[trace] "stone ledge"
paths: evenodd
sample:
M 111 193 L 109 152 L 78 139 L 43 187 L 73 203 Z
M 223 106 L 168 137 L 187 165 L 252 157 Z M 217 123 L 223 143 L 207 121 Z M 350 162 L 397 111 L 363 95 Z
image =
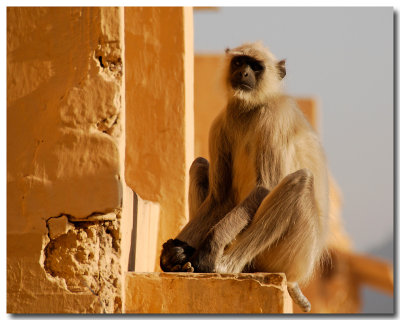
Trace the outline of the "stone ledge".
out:
M 125 308 L 125 313 L 256 313 L 292 313 L 292 301 L 287 292 L 285 275 L 281 273 L 224 274 L 186 273 L 139 273 L 129 272 L 126 276 L 125 295 L 126 293 Z

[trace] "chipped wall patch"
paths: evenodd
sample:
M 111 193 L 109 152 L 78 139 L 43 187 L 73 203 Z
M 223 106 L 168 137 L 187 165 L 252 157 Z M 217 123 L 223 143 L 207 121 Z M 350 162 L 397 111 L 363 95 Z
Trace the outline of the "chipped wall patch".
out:
M 97 49 L 95 51 L 95 56 L 101 68 L 105 71 L 110 75 L 114 76 L 116 78 L 121 78 L 123 71 L 121 55 L 121 49 L 118 41 L 107 41 L 101 38 L 99 41 Z
M 53 240 L 62 235 L 65 234 L 74 227 L 70 222 L 69 224 L 68 218 L 64 215 L 59 216 L 61 217 L 56 217 L 48 219 L 47 222 L 47 227 L 49 231 L 49 238 Z
M 96 124 L 96 128 L 104 133 L 108 134 L 112 136 L 115 136 L 114 132 L 117 126 L 118 126 L 118 122 L 120 115 L 118 114 L 113 114 L 115 115 L 111 115 L 110 117 L 99 120 Z
M 44 255 L 45 257 L 43 265 L 45 270 L 50 276 L 64 279 L 68 290 L 75 293 L 90 291 L 97 296 L 104 312 L 110 313 L 121 312 L 122 308 L 120 293 L 121 291 L 120 267 L 119 263 L 120 251 L 120 241 L 119 222 L 114 215 L 109 214 L 107 218 L 112 220 L 100 219 L 94 219 L 83 221 L 73 221 L 65 215 L 55 218 L 51 218 L 47 221 L 47 225 L 49 232 L 50 241 L 44 249 Z

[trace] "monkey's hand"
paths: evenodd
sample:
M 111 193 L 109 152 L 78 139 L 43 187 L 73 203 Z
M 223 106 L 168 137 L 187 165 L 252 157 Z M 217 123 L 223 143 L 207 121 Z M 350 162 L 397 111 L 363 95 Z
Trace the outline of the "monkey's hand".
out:
M 189 259 L 196 250 L 185 242 L 175 239 L 170 239 L 165 243 L 164 243 L 160 258 L 160 265 L 162 270 L 166 272 L 192 272 L 194 271 L 189 261 Z

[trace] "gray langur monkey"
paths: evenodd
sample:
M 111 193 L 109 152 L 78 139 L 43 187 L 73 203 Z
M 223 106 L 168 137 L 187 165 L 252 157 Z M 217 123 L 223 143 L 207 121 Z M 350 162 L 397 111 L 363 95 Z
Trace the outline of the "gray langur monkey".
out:
M 324 255 L 327 235 L 328 205 L 328 177 L 326 161 L 319 139 L 293 100 L 282 92 L 282 80 L 286 74 L 285 60 L 279 61 L 259 42 L 240 46 L 232 50 L 226 49 L 226 83 L 228 90 L 228 102 L 226 107 L 213 123 L 209 138 L 210 162 L 203 158 L 197 158 L 190 167 L 189 208 L 192 218 L 175 239 L 171 239 L 164 243 L 160 259 L 161 268 L 165 271 L 233 273 L 244 272 L 285 272 L 288 282 L 288 291 L 293 300 L 306 312 L 310 311 L 311 305 L 298 286 L 307 283 Z

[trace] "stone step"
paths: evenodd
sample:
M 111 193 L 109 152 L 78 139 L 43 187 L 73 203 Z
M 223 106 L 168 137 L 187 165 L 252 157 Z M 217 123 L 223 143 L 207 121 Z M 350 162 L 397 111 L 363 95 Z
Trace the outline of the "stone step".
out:
M 210 313 L 292 313 L 292 301 L 287 291 L 285 273 L 261 273 L 221 274 L 199 273 L 161 273 L 155 272 L 147 273 L 127 272 L 125 286 L 125 313 Z

